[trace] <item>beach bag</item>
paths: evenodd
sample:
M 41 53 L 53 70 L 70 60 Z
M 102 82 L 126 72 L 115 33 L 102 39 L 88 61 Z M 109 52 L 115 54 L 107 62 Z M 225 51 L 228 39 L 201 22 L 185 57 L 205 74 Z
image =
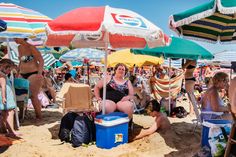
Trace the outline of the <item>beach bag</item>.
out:
M 224 156 L 224 154 L 228 138 L 228 136 L 230 132 L 231 128 L 231 124 L 215 124 L 207 122 L 204 122 L 204 126 L 205 126 L 209 127 L 209 131 L 208 140 L 210 146 L 211 152 L 212 157 L 219 157 Z
M 61 120 L 59 132 L 58 136 L 61 141 L 64 142 L 71 142 L 71 129 L 73 128 L 75 119 L 78 115 L 77 113 L 73 112 L 69 112 L 63 116 Z
M 71 132 L 71 138 L 72 146 L 74 147 L 78 147 L 82 145 L 83 144 L 89 144 L 90 142 L 94 142 L 96 138 L 96 134 L 95 127 L 94 118 L 91 114 L 87 113 L 82 113 L 84 114 L 79 114 L 76 118 L 72 129 Z
M 179 118 L 183 118 L 187 116 L 187 111 L 183 108 L 185 107 L 179 106 L 178 107 L 174 107 L 171 112 L 171 116 L 175 116 Z

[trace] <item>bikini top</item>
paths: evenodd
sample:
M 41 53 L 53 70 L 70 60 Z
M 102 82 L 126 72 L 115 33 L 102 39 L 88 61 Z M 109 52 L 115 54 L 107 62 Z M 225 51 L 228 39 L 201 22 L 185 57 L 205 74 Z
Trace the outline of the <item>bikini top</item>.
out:
M 197 67 L 193 65 L 189 65 L 185 68 L 188 69 L 193 69 Z
M 26 63 L 34 59 L 34 56 L 33 55 L 25 56 L 27 55 L 20 57 L 20 59 L 21 61 Z

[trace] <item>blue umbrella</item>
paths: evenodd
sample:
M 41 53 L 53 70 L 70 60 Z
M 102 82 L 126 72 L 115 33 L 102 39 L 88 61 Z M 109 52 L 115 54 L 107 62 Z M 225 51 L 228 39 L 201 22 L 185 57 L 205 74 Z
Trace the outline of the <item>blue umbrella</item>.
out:
M 59 60 L 66 61 L 83 61 L 85 58 L 90 60 L 91 61 L 100 61 L 103 57 L 104 59 L 105 53 L 105 51 L 97 50 L 99 49 L 85 48 L 79 48 L 69 51 L 60 57 Z
M 5 31 L 7 28 L 7 23 L 4 21 L 0 19 L 0 32 Z

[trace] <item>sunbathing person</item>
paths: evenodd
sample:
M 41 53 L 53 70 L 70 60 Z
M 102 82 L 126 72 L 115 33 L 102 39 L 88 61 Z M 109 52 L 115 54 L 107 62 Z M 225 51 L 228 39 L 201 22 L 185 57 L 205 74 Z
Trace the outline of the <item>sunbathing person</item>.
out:
M 228 112 L 228 107 L 224 105 L 224 103 L 222 99 L 219 94 L 219 92 L 223 89 L 228 90 L 229 83 L 229 79 L 227 74 L 223 72 L 217 72 L 212 79 L 212 83 L 213 83 L 211 87 L 207 89 L 207 90 L 204 94 L 202 100 L 202 111 L 206 111 L 223 112 Z M 212 119 L 216 119 L 221 118 L 215 115 L 213 115 L 205 114 L 207 115 L 202 115 L 202 116 L 203 119 L 207 119 L 211 118 Z M 227 113 L 225 113 L 222 117 L 225 119 L 230 119 L 231 116 Z
M 157 131 L 164 132 L 170 129 L 171 127 L 170 122 L 166 116 L 166 115 L 160 112 L 160 109 L 161 105 L 156 101 L 158 100 L 152 100 L 150 103 L 151 106 L 152 104 L 152 112 L 149 114 L 153 117 L 155 117 L 155 121 L 152 125 L 152 126 L 147 129 L 142 129 L 140 133 L 136 136 L 135 137 L 133 140 L 139 139 L 152 134 Z
M 42 105 L 38 98 L 38 95 L 41 89 L 43 82 L 43 78 L 42 73 L 43 71 L 44 61 L 41 54 L 36 48 L 36 47 L 30 44 L 24 39 L 19 38 L 15 38 L 15 42 L 18 44 L 19 60 L 19 72 L 22 77 L 29 80 L 30 84 L 30 90 L 32 103 L 34 107 L 35 110 L 36 120 L 40 120 L 42 118 L 41 111 L 41 107 Z
M 106 113 L 111 113 L 117 110 L 118 110 L 127 114 L 131 120 L 133 116 L 133 104 L 130 100 L 134 99 L 133 98 L 134 92 L 133 87 L 130 81 L 130 80 L 123 79 L 128 70 L 124 64 L 120 63 L 119 63 L 115 66 L 114 71 L 114 75 L 111 75 L 107 76 L 106 81 L 107 82 L 106 89 L 106 98 L 105 109 Z M 94 88 L 94 93 L 96 98 L 100 103 L 100 108 L 102 104 L 102 102 L 101 104 L 103 93 L 103 79 L 98 81 Z

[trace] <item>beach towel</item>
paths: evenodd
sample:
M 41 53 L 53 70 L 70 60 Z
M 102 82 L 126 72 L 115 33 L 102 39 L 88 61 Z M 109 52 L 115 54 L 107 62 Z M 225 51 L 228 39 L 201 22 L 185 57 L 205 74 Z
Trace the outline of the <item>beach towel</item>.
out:
M 6 135 L 0 134 L 0 147 L 4 146 L 8 146 L 19 143 L 24 142 L 24 140 L 20 138 L 18 139 L 11 138 L 9 137 L 4 136 Z

